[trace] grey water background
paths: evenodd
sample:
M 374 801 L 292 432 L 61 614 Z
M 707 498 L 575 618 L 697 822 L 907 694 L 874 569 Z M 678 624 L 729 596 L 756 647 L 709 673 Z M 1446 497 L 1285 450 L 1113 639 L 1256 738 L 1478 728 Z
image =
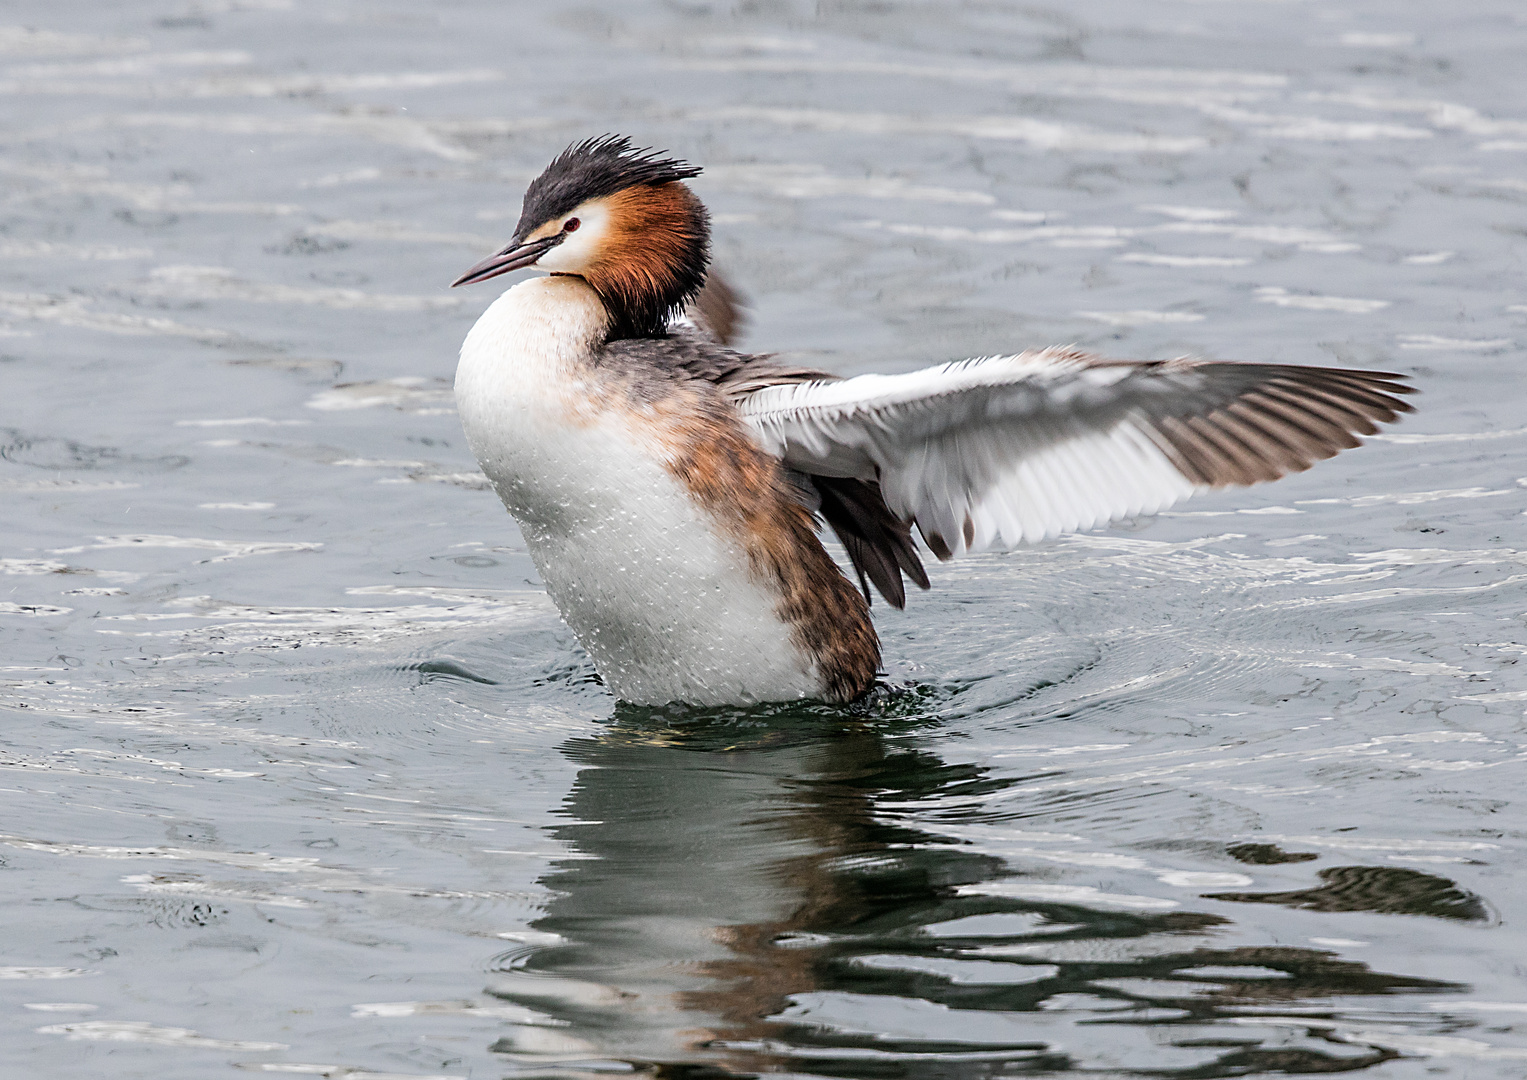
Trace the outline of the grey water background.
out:
M 13 0 L 0 18 L 0 335 L 1 1014 L 3 1076 L 197 1078 L 264 1073 L 360 1078 L 750 1073 L 935 1078 L 1057 1073 L 1202 1078 L 1282 1071 L 1517 1076 L 1527 1067 L 1522 779 L 1527 554 L 1522 262 L 1527 221 L 1527 12 L 1516 2 L 1082 0 L 1070 4 L 859 2 L 529 4 L 226 0 L 50 4 Z M 904 614 L 875 608 L 895 692 L 858 709 L 638 710 L 616 706 L 544 597 L 515 528 L 479 477 L 452 413 L 449 383 L 460 338 L 497 289 L 444 286 L 508 237 L 524 183 L 570 140 L 619 130 L 707 166 L 695 186 L 715 212 L 717 260 L 752 300 L 747 344 L 855 373 L 1072 341 L 1109 353 L 1371 366 L 1413 374 L 1421 412 L 1362 448 L 1274 486 L 1204 496 L 1166 515 L 1031 549 L 941 565 Z

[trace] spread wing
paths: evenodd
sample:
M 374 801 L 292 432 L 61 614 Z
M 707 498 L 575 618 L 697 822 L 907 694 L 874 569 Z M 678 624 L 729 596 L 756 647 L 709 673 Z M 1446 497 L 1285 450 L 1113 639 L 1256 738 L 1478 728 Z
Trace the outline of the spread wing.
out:
M 1167 508 L 1198 490 L 1270 480 L 1328 458 L 1412 407 L 1395 395 L 1413 392 L 1395 374 L 1300 366 L 1199 361 L 1117 362 L 1065 348 L 958 362 L 901 375 L 867 375 L 844 380 L 797 382 L 766 387 L 744 397 L 737 406 L 765 445 L 791 468 L 814 476 L 876 482 L 889 510 L 902 521 L 915 523 L 934 553 L 945 560 L 960 552 L 1004 548 Z

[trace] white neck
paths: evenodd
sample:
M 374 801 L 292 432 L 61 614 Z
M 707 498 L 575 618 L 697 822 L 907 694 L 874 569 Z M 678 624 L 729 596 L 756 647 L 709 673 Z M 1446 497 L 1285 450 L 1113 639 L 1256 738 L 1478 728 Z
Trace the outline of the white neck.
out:
M 583 365 L 604 339 L 610 316 L 595 291 L 581 278 L 558 275 L 528 279 L 505 291 L 478 320 L 463 342 L 461 357 L 463 366 L 499 368 L 511 364 L 513 369 L 499 372 L 515 380 L 569 374 Z

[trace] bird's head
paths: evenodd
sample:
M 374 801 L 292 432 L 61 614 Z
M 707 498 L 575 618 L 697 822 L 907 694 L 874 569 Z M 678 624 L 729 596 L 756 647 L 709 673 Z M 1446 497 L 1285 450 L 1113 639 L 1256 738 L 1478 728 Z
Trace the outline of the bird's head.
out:
M 574 144 L 563 151 L 527 189 L 519 222 L 508 246 L 469 269 L 452 286 L 475 283 L 525 266 L 580 277 L 599 295 L 611 317 L 610 339 L 661 335 L 670 318 L 697 295 L 704 283 L 709 252 L 709 220 L 704 206 L 682 181 L 700 174 L 700 168 L 633 146 L 627 137 L 608 135 Z

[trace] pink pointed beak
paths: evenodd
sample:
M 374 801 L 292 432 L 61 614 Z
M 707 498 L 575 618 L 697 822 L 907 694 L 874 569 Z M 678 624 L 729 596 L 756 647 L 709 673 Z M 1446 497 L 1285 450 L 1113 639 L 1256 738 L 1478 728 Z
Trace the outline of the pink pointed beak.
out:
M 513 242 L 503 250 L 477 263 L 452 283 L 452 287 L 484 281 L 508 272 L 534 265 L 544 254 L 564 239 L 564 234 L 559 233 L 553 236 L 523 243 Z

